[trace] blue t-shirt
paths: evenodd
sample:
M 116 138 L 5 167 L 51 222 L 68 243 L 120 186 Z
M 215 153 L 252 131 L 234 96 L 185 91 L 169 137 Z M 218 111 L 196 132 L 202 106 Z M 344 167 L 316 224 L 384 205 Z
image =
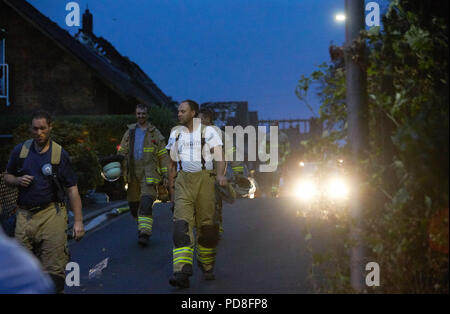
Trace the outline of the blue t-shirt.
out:
M 147 131 L 140 128 L 141 127 L 136 127 L 135 132 L 134 152 L 134 160 L 141 160 L 142 158 L 144 145 L 144 141 L 146 132 Z
M 17 145 L 12 152 L 7 167 L 6 172 L 15 176 L 32 175 L 34 178 L 32 182 L 28 187 L 19 187 L 18 205 L 27 206 L 37 206 L 47 204 L 56 201 L 56 190 L 50 176 L 45 176 L 42 172 L 42 166 L 51 163 L 51 154 L 53 143 L 45 153 L 41 154 L 36 151 L 34 143 L 30 147 L 28 156 L 23 162 L 22 170 L 20 170 L 19 158 L 21 149 L 23 144 Z M 60 162 L 57 173 L 57 177 L 62 186 L 68 188 L 77 185 L 77 178 L 74 172 L 67 152 L 62 149 Z

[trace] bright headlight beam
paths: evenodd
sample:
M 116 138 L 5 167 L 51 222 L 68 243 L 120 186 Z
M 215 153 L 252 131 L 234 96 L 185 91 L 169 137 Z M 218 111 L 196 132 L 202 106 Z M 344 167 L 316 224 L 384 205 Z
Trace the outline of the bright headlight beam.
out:
M 348 197 L 349 191 L 348 187 L 345 181 L 341 179 L 331 179 L 328 185 L 328 196 L 335 199 L 343 199 Z
M 313 199 L 316 195 L 317 194 L 317 190 L 316 186 L 314 182 L 308 181 L 305 181 L 298 183 L 295 190 L 295 195 L 301 199 L 304 200 L 309 200 Z

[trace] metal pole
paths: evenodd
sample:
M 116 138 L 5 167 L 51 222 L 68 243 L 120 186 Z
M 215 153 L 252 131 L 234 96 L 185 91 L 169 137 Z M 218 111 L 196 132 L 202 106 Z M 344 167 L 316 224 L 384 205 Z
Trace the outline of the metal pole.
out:
M 345 0 L 346 20 L 345 68 L 346 72 L 346 97 L 348 116 L 348 138 L 351 150 L 352 159 L 351 161 L 354 166 L 360 165 L 360 162 L 364 157 L 368 147 L 368 113 L 366 83 L 367 78 L 365 69 L 361 66 L 361 59 L 355 60 L 352 56 L 353 54 L 349 49 L 354 40 L 358 38 L 360 31 L 365 29 L 365 19 L 364 0 Z M 362 292 L 365 288 L 365 253 L 361 230 L 363 219 L 362 215 L 364 208 L 367 204 L 361 188 L 361 184 L 363 180 L 361 170 L 355 173 L 354 191 L 350 206 L 350 215 L 354 224 L 351 232 L 352 244 L 350 261 L 351 273 L 351 284 L 353 289 L 358 292 Z M 364 46 L 360 46 L 361 50 L 358 50 L 360 58 L 364 53 Z M 354 167 L 356 170 L 360 167 Z

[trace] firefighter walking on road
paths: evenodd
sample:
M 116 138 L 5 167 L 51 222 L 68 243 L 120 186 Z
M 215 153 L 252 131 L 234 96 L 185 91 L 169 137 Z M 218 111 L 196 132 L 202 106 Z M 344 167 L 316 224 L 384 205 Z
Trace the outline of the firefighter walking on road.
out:
M 169 157 L 165 145 L 165 140 L 160 131 L 148 121 L 148 106 L 139 103 L 136 107 L 136 115 L 137 123 L 129 125 L 123 137 L 117 154 L 124 156 L 123 169 L 124 167 L 124 178 L 128 185 L 127 194 L 127 199 L 129 203 L 130 211 L 137 220 L 138 226 L 138 244 L 144 247 L 148 245 L 148 240 L 152 234 L 153 224 L 153 204 L 157 200 L 159 187 L 162 185 L 167 188 L 168 184 L 168 171 Z
M 84 232 L 81 201 L 77 185 L 77 178 L 73 170 L 68 153 L 59 145 L 50 139 L 52 124 L 50 115 L 44 111 L 39 111 L 33 114 L 31 130 L 34 138 L 16 146 L 11 154 L 7 167 L 7 172 L 4 177 L 6 183 L 19 188 L 17 218 L 15 236 L 18 241 L 37 256 L 45 270 L 53 280 L 57 293 L 62 293 L 64 289 L 65 277 L 65 267 L 69 260 L 69 255 L 67 243 L 67 224 L 68 218 L 64 200 L 64 188 L 65 188 L 74 216 L 74 222 L 73 235 L 76 240 L 82 239 Z
M 239 174 L 243 176 L 244 170 L 244 165 L 242 161 L 235 160 L 234 155 L 236 151 L 236 147 L 234 145 L 229 151 L 225 151 L 225 161 L 231 161 L 226 163 L 226 168 L 230 168 L 233 175 Z M 219 225 L 219 235 L 222 236 L 224 230 L 223 227 L 223 217 L 222 213 L 223 205 L 223 201 L 219 193 L 216 193 L 216 203 L 215 205 L 216 209 L 216 213 Z M 207 108 L 200 108 L 199 118 L 201 119 L 201 123 L 206 126 L 212 126 L 214 119 L 214 112 Z M 222 141 L 225 148 L 225 133 L 221 130 L 217 128 L 216 130 L 220 133 Z M 227 171 L 225 169 L 225 176 Z
M 193 262 L 195 245 L 197 253 L 197 264 L 203 272 L 205 280 L 214 280 L 213 270 L 215 265 L 216 249 L 219 238 L 219 227 L 215 218 L 215 183 L 223 186 L 227 185 L 227 180 L 223 174 L 225 165 L 222 149 L 223 144 L 220 136 L 213 127 L 201 125 L 199 119 L 193 119 L 198 115 L 199 107 L 197 103 L 191 100 L 185 100 L 178 107 L 178 118 L 181 126 L 172 130 L 167 147 L 170 151 L 171 163 L 169 168 L 170 188 L 174 188 L 173 199 L 175 203 L 174 213 L 173 252 L 173 275 L 169 281 L 172 286 L 183 288 L 189 287 L 189 278 L 193 273 Z M 217 172 L 214 171 L 213 158 L 215 160 Z M 196 229 L 196 240 L 193 234 L 194 228 Z

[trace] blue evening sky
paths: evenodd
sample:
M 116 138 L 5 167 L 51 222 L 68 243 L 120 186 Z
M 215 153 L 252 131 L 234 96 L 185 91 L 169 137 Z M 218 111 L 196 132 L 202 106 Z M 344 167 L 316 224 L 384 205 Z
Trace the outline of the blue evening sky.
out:
M 178 101 L 189 98 L 202 103 L 208 101 L 248 101 L 250 110 L 257 110 L 261 119 L 308 118 L 313 114 L 296 97 L 295 88 L 301 75 L 309 75 L 320 63 L 329 61 L 328 48 L 331 42 L 341 45 L 344 41 L 345 26 L 334 21 L 335 13 L 344 11 L 344 0 L 77 0 L 83 13 L 87 3 L 94 18 L 94 33 L 110 41 L 122 55 L 127 56 L 141 67 L 164 92 Z M 35 7 L 63 28 L 74 34 L 79 28 L 66 26 L 65 19 L 68 12 L 64 9 L 69 0 L 27 0 Z M 320 103 L 314 98 L 310 101 L 317 112 Z

